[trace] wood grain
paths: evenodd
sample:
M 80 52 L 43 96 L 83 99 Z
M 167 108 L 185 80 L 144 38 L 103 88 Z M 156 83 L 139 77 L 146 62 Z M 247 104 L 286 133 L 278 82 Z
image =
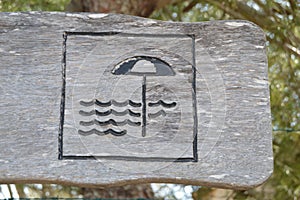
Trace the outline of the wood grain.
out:
M 154 182 L 169 182 L 239 189 L 245 189 L 262 184 L 272 174 L 273 166 L 270 103 L 269 95 L 264 33 L 255 25 L 246 21 L 218 21 L 195 23 L 178 23 L 164 22 L 130 16 L 110 14 L 28 12 L 30 13 L 0 13 L 0 133 L 0 183 L 32 182 L 98 186 L 122 185 L 131 183 Z M 125 101 L 129 100 L 143 102 L 142 93 L 143 77 L 131 75 L 113 75 L 112 69 L 125 59 L 137 56 L 145 56 L 157 58 L 169 64 L 174 71 L 175 76 L 146 76 L 146 114 L 160 111 L 158 107 L 149 107 L 147 103 L 163 100 L 170 103 L 176 101 L 176 107 L 170 109 L 158 120 L 147 118 L 147 128 L 146 137 L 141 136 L 141 126 L 123 125 L 129 133 L 121 137 L 92 135 L 86 136 L 78 134 L 78 129 L 87 130 L 79 122 L 94 120 L 94 117 L 80 115 L 79 110 L 90 111 L 88 106 L 84 107 L 79 101 Z M 71 156 L 59 160 L 59 129 L 61 121 L 61 110 L 64 110 L 63 135 L 63 156 Z M 193 138 L 197 132 L 196 149 L 198 161 L 171 162 L 178 158 L 189 158 L 195 156 Z M 96 34 L 105 32 L 118 33 L 113 35 L 101 36 Z M 61 107 L 63 88 L 65 88 L 64 108 Z M 141 118 L 129 116 L 128 119 L 142 122 Z M 103 116 L 97 120 L 106 121 L 112 118 Z M 142 107 L 133 107 L 134 112 L 141 112 Z M 115 121 L 126 120 L 121 116 L 116 116 Z M 97 156 L 96 159 L 85 159 L 87 156 Z M 63 49 L 65 33 L 68 37 Z M 63 87 L 64 68 L 66 85 Z M 117 105 L 110 108 L 120 110 Z

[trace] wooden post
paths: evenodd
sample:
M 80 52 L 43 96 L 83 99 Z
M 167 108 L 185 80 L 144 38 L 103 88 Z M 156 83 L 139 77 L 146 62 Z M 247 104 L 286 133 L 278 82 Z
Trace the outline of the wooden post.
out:
M 0 183 L 31 182 L 73 184 L 83 186 L 105 186 L 147 182 L 166 182 L 201 185 L 227 188 L 244 189 L 260 185 L 271 175 L 273 167 L 270 104 L 267 74 L 267 62 L 265 52 L 265 37 L 263 31 L 254 24 L 247 21 L 218 21 L 195 23 L 178 23 L 164 22 L 130 16 L 110 14 L 28 12 L 30 13 L 0 13 L 0 77 L 1 98 L 0 109 Z

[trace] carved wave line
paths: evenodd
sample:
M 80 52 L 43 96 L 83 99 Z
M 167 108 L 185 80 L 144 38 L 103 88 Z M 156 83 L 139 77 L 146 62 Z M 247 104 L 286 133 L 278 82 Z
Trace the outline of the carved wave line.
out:
M 150 113 L 149 112 L 148 117 L 153 119 L 154 118 L 161 116 L 166 116 L 166 112 L 163 110 L 161 110 L 155 113 Z
M 115 126 L 123 126 L 129 124 L 127 125 L 134 126 L 140 126 L 141 124 L 141 122 L 134 122 L 128 119 L 127 119 L 123 121 L 118 121 L 120 122 L 113 120 L 115 119 L 110 119 L 106 121 L 101 121 L 94 119 L 96 120 L 88 121 L 80 121 L 80 125 L 85 126 L 97 125 L 104 126 L 111 124 Z
M 96 99 L 97 100 L 87 101 L 80 101 L 80 105 L 82 105 L 86 107 L 90 106 L 97 105 L 101 107 L 108 107 L 112 105 L 119 107 L 123 107 L 129 105 L 133 107 L 140 107 L 143 105 L 140 103 L 138 103 L 131 100 L 127 100 L 122 102 L 119 102 L 115 100 L 111 100 L 107 102 L 102 102 Z
M 81 135 L 86 136 L 94 134 L 101 136 L 102 136 L 106 135 L 111 134 L 115 136 L 122 136 L 126 134 L 128 132 L 125 130 L 121 131 L 117 131 L 112 129 L 108 129 L 104 131 L 100 131 L 96 129 L 92 129 L 88 131 L 78 130 L 78 133 Z
M 129 109 L 127 109 L 123 111 L 118 111 L 111 109 L 110 110 L 106 110 L 108 111 L 101 112 L 97 110 L 88 111 L 84 111 L 80 110 L 79 113 L 80 115 L 85 116 L 91 116 L 95 114 L 98 116 L 107 116 L 111 114 L 117 116 L 124 116 L 128 114 L 131 116 L 136 117 L 140 117 L 141 115 L 141 113 L 137 113 L 132 111 Z
M 148 103 L 148 106 L 151 107 L 156 107 L 161 105 L 162 106 L 166 108 L 172 108 L 176 106 L 177 105 L 176 102 L 167 103 L 162 100 L 160 100 L 156 102 L 152 102 Z

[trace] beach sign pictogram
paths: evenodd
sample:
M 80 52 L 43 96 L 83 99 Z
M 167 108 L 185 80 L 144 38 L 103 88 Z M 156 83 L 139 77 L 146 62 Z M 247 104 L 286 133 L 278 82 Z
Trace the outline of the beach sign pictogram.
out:
M 90 54 L 78 68 L 78 72 L 73 77 L 67 73 L 66 78 L 76 79 L 70 93 L 66 92 L 65 106 L 71 105 L 71 112 L 64 114 L 65 123 L 61 130 L 63 138 L 60 142 L 63 146 L 59 158 L 64 159 L 93 159 L 110 160 L 120 158 L 127 160 L 155 160 L 165 162 L 182 161 L 193 162 L 197 161 L 196 141 L 197 137 L 196 123 L 197 115 L 195 111 L 195 100 L 194 83 L 195 69 L 192 63 L 194 58 L 192 47 L 194 37 L 187 35 L 167 35 L 162 34 L 152 35 L 142 34 L 101 33 L 92 36 L 97 37 L 98 43 L 91 52 L 98 52 L 98 60 L 94 62 L 94 53 Z M 179 40 L 190 45 L 190 50 L 184 57 L 167 48 L 152 48 L 152 44 L 159 44 L 162 40 L 169 42 Z M 70 46 L 73 38 L 76 34 L 90 36 L 89 33 L 66 33 L 66 46 Z M 133 46 L 138 46 L 138 48 L 128 52 L 128 47 L 121 42 L 130 40 Z M 75 66 L 67 63 L 72 56 L 71 52 L 66 57 L 66 70 L 73 70 Z M 82 146 L 82 150 L 79 148 L 73 149 L 75 142 L 77 147 Z M 108 56 L 113 59 L 104 60 Z M 85 81 L 94 80 L 89 84 Z M 104 48 L 108 51 L 100 52 Z M 110 40 L 109 46 L 105 43 Z M 114 51 L 117 47 L 118 52 Z M 135 38 L 133 42 L 131 38 Z
M 146 110 L 147 112 L 146 93 L 146 89 L 147 85 L 146 78 L 148 76 L 174 76 L 175 74 L 171 67 L 166 63 L 161 60 L 154 57 L 137 56 L 127 59 L 120 63 L 113 69 L 112 73 L 116 75 L 134 75 L 143 77 L 142 88 L 142 106 L 143 104 L 142 111 L 142 136 L 145 137 L 146 135 L 146 121 L 147 117 Z M 160 99 L 156 102 L 150 102 L 149 105 L 151 107 L 161 106 L 165 108 L 171 108 L 176 106 L 176 102 L 167 103 Z M 162 109 L 156 113 L 152 113 L 148 114 L 149 118 L 155 118 L 161 115 L 165 116 L 166 112 Z

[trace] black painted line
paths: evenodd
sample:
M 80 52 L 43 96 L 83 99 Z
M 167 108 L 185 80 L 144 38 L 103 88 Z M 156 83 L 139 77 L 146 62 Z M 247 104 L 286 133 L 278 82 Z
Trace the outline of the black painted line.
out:
M 157 107 L 161 105 L 162 106 L 166 108 L 172 108 L 176 106 L 177 105 L 176 102 L 173 102 L 169 103 L 162 101 L 164 100 L 160 100 L 156 102 L 152 102 L 148 103 L 148 106 L 153 107 Z
M 59 135 L 58 133 L 58 159 L 61 160 L 63 159 L 63 129 L 64 123 L 65 105 L 65 96 L 66 90 L 65 92 L 66 82 L 66 57 L 67 35 L 65 32 L 63 35 L 62 54 L 63 54 L 61 63 L 62 71 L 62 84 L 61 95 L 60 114 Z
M 131 121 L 130 119 L 126 119 L 122 121 L 117 121 L 113 119 L 105 120 L 107 121 L 102 121 L 95 119 L 94 120 L 88 121 L 80 121 L 79 125 L 80 124 L 82 126 L 90 126 L 94 125 L 105 126 L 111 125 L 109 124 L 116 126 L 123 126 L 127 125 L 134 126 L 140 126 L 141 124 L 141 122 L 139 122 Z
M 142 91 L 142 105 L 143 103 L 142 107 L 143 105 L 142 110 L 142 137 L 145 137 L 146 135 L 146 77 L 144 74 L 143 78 Z
M 126 156 L 85 156 L 71 155 L 62 156 L 64 160 L 95 160 L 99 159 L 112 160 L 131 161 L 146 162 L 196 162 L 194 158 L 190 157 L 177 158 L 167 157 L 169 158 L 160 157 L 144 157 Z
M 170 33 L 166 34 L 162 34 L 140 33 L 128 33 L 113 31 L 95 32 L 81 32 L 67 31 L 69 32 L 64 32 L 68 35 L 79 35 L 96 36 L 110 36 L 117 35 L 125 37 L 156 37 L 171 38 L 169 37 L 178 38 L 182 38 L 189 37 L 193 38 L 193 35 L 189 34 L 174 34 Z
M 94 100 L 88 101 L 84 101 L 82 100 L 78 103 L 81 105 L 86 107 L 93 106 L 95 105 L 95 101 Z
M 196 65 L 195 41 L 195 35 L 190 35 L 192 38 L 192 53 L 193 57 L 192 64 L 192 71 L 193 75 L 192 86 L 193 109 L 194 107 L 193 115 L 194 119 L 193 136 L 193 154 L 194 162 L 198 162 L 198 149 L 197 145 L 198 135 L 198 125 L 197 108 L 196 89 Z
M 156 118 L 160 116 L 166 116 L 166 112 L 163 110 L 161 110 L 155 113 L 150 113 L 149 112 L 148 117 L 152 119 Z
M 119 102 L 115 100 L 111 100 L 107 102 L 103 102 L 96 99 L 94 100 L 89 101 L 85 101 L 81 100 L 80 103 L 79 101 L 80 105 L 87 107 L 95 105 L 102 107 L 108 107 L 113 105 L 119 107 L 124 107 L 129 105 L 133 107 L 141 107 L 141 103 L 138 103 L 131 100 L 126 100 L 122 102 Z
M 135 117 L 140 117 L 141 115 L 141 113 L 134 112 L 132 111 L 133 110 L 127 109 L 123 111 L 117 111 L 113 109 L 108 109 L 110 110 L 104 111 L 102 112 L 95 109 L 96 110 L 86 111 L 80 110 L 79 113 L 80 115 L 85 116 L 90 116 L 94 115 L 101 116 L 110 116 L 108 115 L 122 116 L 129 115 Z
M 113 129 L 108 129 L 104 131 L 100 131 L 96 129 L 92 129 L 88 131 L 78 130 L 78 132 L 80 135 L 87 136 L 94 134 L 101 136 L 107 135 L 110 134 L 116 136 L 122 136 L 126 134 L 128 132 L 125 130 L 121 131 L 117 131 Z
M 67 31 L 69 32 L 64 32 L 68 35 L 83 35 L 98 36 L 108 36 L 120 34 L 120 32 L 113 31 L 101 32 L 79 32 Z

